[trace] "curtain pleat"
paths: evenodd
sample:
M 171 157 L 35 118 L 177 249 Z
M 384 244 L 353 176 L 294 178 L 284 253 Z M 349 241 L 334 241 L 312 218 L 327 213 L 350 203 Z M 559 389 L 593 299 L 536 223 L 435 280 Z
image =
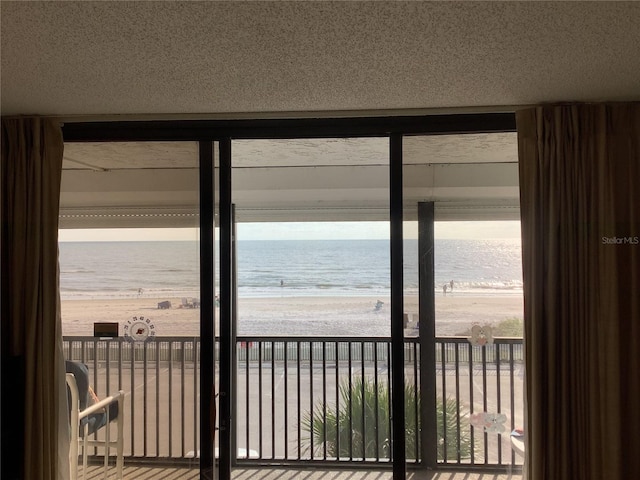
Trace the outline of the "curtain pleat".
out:
M 520 173 L 522 239 L 525 311 L 526 407 L 526 471 L 528 478 L 537 480 L 578 479 L 629 479 L 640 474 L 640 455 L 637 448 L 640 429 L 640 228 L 640 103 L 618 104 L 544 106 L 517 112 L 517 121 Z
M 3 476 L 39 480 L 54 480 L 68 471 L 68 428 L 65 408 L 60 399 L 65 399 L 59 293 L 58 288 L 58 218 L 63 149 L 62 133 L 58 122 L 36 118 L 2 118 L 1 208 L 2 220 L 2 278 L 3 442 L 5 431 L 4 419 L 8 419 L 14 454 L 9 471 L 3 465 Z

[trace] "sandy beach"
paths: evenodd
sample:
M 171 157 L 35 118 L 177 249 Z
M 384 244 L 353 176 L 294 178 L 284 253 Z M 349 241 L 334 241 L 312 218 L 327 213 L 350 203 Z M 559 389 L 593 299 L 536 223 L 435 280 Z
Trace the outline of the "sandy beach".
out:
M 389 300 L 375 297 L 280 297 L 276 298 L 242 298 L 238 300 L 239 335 L 341 335 L 384 336 L 389 335 Z M 122 299 L 62 300 L 63 335 L 93 336 L 93 322 L 119 322 L 121 336 L 123 332 L 123 325 L 135 317 L 150 318 L 154 323 L 156 336 L 198 336 L 200 309 L 181 308 L 181 298 L 147 298 L 143 296 Z M 523 301 L 521 296 L 471 296 L 450 294 L 446 296 L 436 295 L 436 334 L 440 336 L 451 335 L 464 331 L 474 324 L 496 324 L 510 317 L 522 318 Z M 416 296 L 407 296 L 405 300 L 405 310 L 409 319 L 409 330 L 416 324 L 418 309 Z M 168 309 L 157 309 L 158 302 L 171 301 L 172 307 Z M 385 302 L 379 310 L 374 309 L 378 300 Z

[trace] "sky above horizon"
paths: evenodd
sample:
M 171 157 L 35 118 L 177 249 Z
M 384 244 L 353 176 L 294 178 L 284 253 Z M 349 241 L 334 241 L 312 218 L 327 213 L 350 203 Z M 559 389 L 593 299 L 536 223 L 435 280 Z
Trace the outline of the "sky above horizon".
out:
M 289 222 L 287 223 L 246 223 L 237 225 L 238 240 L 296 240 L 325 239 L 389 239 L 389 222 Z M 199 236 L 198 229 L 192 228 L 126 228 L 122 229 L 60 229 L 59 234 L 59 242 L 118 241 L 197 241 Z M 520 238 L 520 221 L 456 221 L 456 222 L 435 222 L 435 238 L 440 239 L 508 239 Z M 404 234 L 405 238 L 417 238 L 417 222 L 406 222 Z

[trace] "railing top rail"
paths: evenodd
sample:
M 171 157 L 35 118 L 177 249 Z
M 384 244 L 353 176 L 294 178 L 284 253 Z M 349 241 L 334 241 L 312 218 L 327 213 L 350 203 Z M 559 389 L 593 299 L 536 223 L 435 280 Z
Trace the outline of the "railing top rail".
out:
M 341 343 L 352 342 L 390 342 L 392 338 L 381 336 L 377 337 L 333 336 L 332 337 L 283 335 L 276 336 L 246 335 L 241 335 L 236 337 L 236 342 L 312 342 L 316 343 L 323 342 L 337 342 Z M 126 337 L 104 337 L 82 336 L 63 336 L 64 341 L 98 342 L 102 341 L 123 342 L 129 341 Z M 155 341 L 160 341 L 164 342 L 171 341 L 185 341 L 200 340 L 200 336 L 155 336 L 147 340 L 150 342 Z M 408 337 L 404 340 L 411 342 L 417 342 L 417 337 Z M 219 337 L 215 337 L 215 341 L 219 341 Z
M 106 341 L 128 343 L 132 341 L 124 336 L 114 337 L 105 337 L 83 336 L 63 335 L 63 341 L 99 342 L 103 342 Z M 149 343 L 154 340 L 167 341 L 175 341 L 179 342 L 188 341 L 200 341 L 200 336 L 155 336 L 148 339 Z
M 241 342 L 311 342 L 316 343 L 325 342 L 329 343 L 334 342 L 344 343 L 349 342 L 362 342 L 375 343 L 390 342 L 392 338 L 383 336 L 369 336 L 365 337 L 353 336 L 297 336 L 293 335 L 281 336 L 241 335 L 236 337 L 236 341 Z M 64 341 L 98 342 L 102 341 L 121 342 L 128 342 L 129 340 L 124 337 L 112 337 L 74 336 L 67 335 L 63 337 Z M 150 341 L 175 342 L 194 341 L 200 341 L 200 336 L 155 336 Z M 463 336 L 444 336 L 435 338 L 435 343 L 465 344 L 468 343 L 468 338 Z M 522 344 L 524 339 L 516 337 L 493 337 L 494 344 Z M 419 343 L 419 337 L 405 337 L 404 341 L 408 343 Z M 220 337 L 216 337 L 217 342 Z
M 468 343 L 468 337 L 462 336 L 444 336 L 442 337 L 436 337 L 435 340 L 438 343 Z M 523 338 L 521 337 L 493 337 L 493 344 L 523 344 Z
M 235 337 L 239 341 L 264 342 L 310 342 L 317 343 L 324 342 L 331 343 L 337 342 L 341 343 L 352 342 L 390 342 L 392 338 L 384 336 L 308 336 L 284 335 L 276 336 L 243 335 Z
M 391 340 L 390 337 L 378 336 L 380 337 L 332 336 L 307 336 L 285 335 L 272 335 L 268 336 L 256 335 L 241 335 L 236 337 L 236 341 L 261 341 L 265 342 L 272 341 L 276 341 L 280 342 L 285 341 L 319 342 L 324 341 L 332 341 L 346 342 L 351 341 L 356 342 L 365 341 L 369 342 L 376 341 L 386 342 Z M 117 337 L 103 337 L 85 336 L 65 335 L 62 340 L 69 341 L 86 341 L 90 342 L 107 341 L 130 341 L 126 338 L 121 336 Z M 200 340 L 200 336 L 155 336 L 148 339 L 148 341 L 158 340 L 163 341 L 181 341 Z M 219 341 L 219 337 L 217 335 L 214 340 Z M 413 340 L 413 337 L 407 337 L 407 340 Z

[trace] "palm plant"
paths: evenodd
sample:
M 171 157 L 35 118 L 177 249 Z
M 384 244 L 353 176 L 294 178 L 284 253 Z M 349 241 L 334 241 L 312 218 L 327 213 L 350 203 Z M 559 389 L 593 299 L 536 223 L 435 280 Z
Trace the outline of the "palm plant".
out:
M 469 426 L 469 411 L 459 406 L 459 403 L 453 398 L 447 398 L 444 402 L 439 398 L 436 403 L 437 425 L 437 452 L 438 460 L 444 460 L 446 450 L 446 459 L 449 460 L 457 459 L 459 455 L 461 460 L 470 458 L 472 451 L 471 432 Z
M 326 456 L 332 458 L 390 458 L 390 442 L 391 434 L 390 415 L 391 401 L 388 387 L 383 383 L 375 384 L 370 378 L 354 377 L 350 383 L 348 378 L 340 382 L 338 407 L 320 402 L 314 407 L 313 412 L 306 412 L 303 418 L 302 425 L 308 436 L 303 439 L 307 448 L 313 447 L 313 455 L 323 455 L 326 448 Z M 437 413 L 438 459 L 444 459 L 445 444 L 447 458 L 458 458 L 458 451 L 461 458 L 469 458 L 471 451 L 471 443 L 466 410 L 461 410 L 458 417 L 458 406 L 455 400 L 447 399 L 445 403 L 437 401 Z M 419 397 L 413 384 L 405 381 L 405 405 L 406 459 L 416 459 L 419 432 Z

